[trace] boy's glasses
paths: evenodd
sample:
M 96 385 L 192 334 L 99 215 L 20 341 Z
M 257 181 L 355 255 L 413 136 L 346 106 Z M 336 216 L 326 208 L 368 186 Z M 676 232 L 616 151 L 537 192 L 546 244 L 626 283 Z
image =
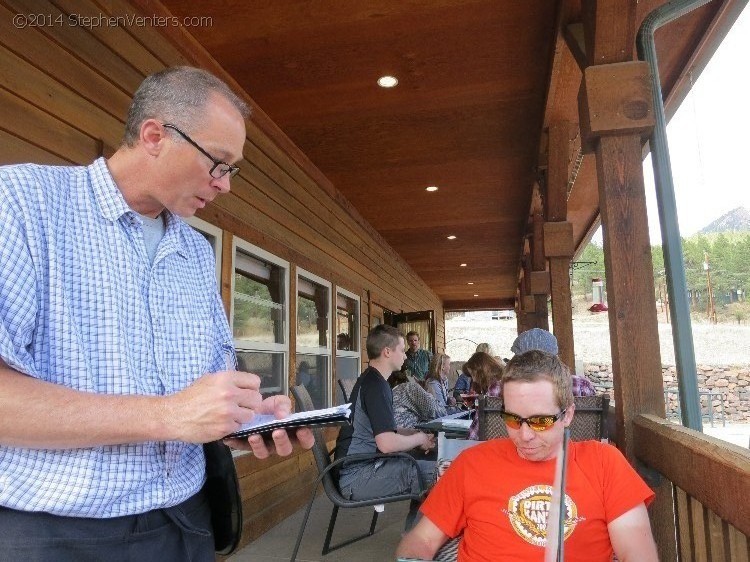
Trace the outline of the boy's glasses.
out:
M 556 415 L 546 415 L 530 416 L 528 419 L 506 411 L 499 412 L 507 427 L 514 429 L 520 429 L 524 422 L 533 430 L 537 432 L 545 431 L 551 428 L 560 418 L 564 416 L 566 409 L 564 409 Z

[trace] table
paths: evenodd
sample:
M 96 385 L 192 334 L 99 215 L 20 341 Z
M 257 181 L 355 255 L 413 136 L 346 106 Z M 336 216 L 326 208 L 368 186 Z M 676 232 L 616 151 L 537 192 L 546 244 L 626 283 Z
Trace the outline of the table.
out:
M 469 428 L 458 427 L 450 425 L 450 420 L 469 420 L 474 410 L 466 410 L 429 421 L 414 425 L 416 429 L 437 434 L 444 432 L 446 438 L 466 438 L 469 434 Z

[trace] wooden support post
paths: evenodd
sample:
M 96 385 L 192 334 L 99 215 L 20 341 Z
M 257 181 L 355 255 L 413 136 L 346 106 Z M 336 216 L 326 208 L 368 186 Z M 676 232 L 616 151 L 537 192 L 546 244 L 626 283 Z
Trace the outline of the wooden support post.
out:
M 632 62 L 637 4 L 628 0 L 581 0 L 587 58 L 590 66 L 586 68 L 579 98 L 582 150 L 596 153 L 601 218 L 603 227 L 605 266 L 608 290 L 609 318 L 617 424 L 617 445 L 631 462 L 635 464 L 633 420 L 640 414 L 652 414 L 663 417 L 665 413 L 659 339 L 642 165 L 642 138 L 648 135 L 655 125 L 646 63 Z M 656 492 L 656 498 L 649 511 L 660 560 L 677 560 L 672 487 L 667 480 L 651 483 Z
M 563 120 L 551 124 L 549 128 L 548 168 L 545 204 L 545 230 L 544 234 L 545 246 L 545 253 L 549 260 L 551 287 L 553 330 L 558 341 L 559 355 L 562 361 L 574 370 L 575 360 L 572 315 L 572 306 L 569 269 L 574 249 L 572 226 L 567 221 L 567 192 L 570 164 L 570 123 Z M 553 233 L 551 225 L 565 225 L 561 231 Z
M 533 213 L 533 238 L 531 246 L 531 267 L 532 273 L 546 272 L 546 261 L 544 253 L 544 222 L 541 210 L 540 208 Z M 534 314 L 530 327 L 535 327 L 548 330 L 549 326 L 547 297 L 548 293 L 539 293 L 534 295 Z

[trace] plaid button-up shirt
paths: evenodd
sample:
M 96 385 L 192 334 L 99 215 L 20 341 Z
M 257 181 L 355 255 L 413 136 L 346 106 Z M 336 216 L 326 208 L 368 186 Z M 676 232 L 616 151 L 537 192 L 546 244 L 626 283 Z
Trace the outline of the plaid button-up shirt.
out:
M 30 376 L 81 391 L 112 394 L 164 395 L 180 391 L 204 373 L 224 370 L 223 351 L 232 338 L 218 294 L 212 250 L 203 237 L 180 219 L 168 213 L 166 230 L 152 265 L 144 243 L 141 219 L 128 207 L 101 158 L 88 167 L 14 166 L 0 167 L 0 222 L 3 234 L 0 240 L 0 358 L 11 367 Z M 60 450 L 0 446 L 0 505 L 27 511 L 45 511 L 61 515 L 103 518 L 139 513 L 180 503 L 198 491 L 205 478 L 202 446 L 176 442 L 146 442 L 142 443 Z M 55 425 L 54 411 L 49 419 L 36 421 Z

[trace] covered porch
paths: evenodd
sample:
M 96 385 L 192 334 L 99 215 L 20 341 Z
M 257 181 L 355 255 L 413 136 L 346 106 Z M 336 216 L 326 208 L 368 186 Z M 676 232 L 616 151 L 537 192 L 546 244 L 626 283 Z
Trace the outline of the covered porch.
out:
M 265 391 L 288 392 L 306 363 L 320 382 L 317 398 L 322 406 L 337 402 L 336 380 L 360 371 L 367 359 L 362 346 L 368 329 L 402 314 L 429 313 L 433 351 L 445 348 L 444 313 L 449 311 L 515 309 L 519 331 L 534 327 L 548 328 L 551 314 L 563 361 L 575 365 L 569 282 L 569 266 L 601 223 L 603 227 L 616 412 L 616 443 L 658 493 L 650 514 L 662 560 L 750 560 L 750 453 L 666 421 L 642 167 L 643 155 L 659 118 L 648 63 L 637 60 L 635 38 L 642 21 L 664 1 L 572 0 L 509 3 L 492 0 L 333 2 L 184 2 L 176 0 L 53 0 L 34 7 L 49 24 L 20 27 L 13 22 L 30 21 L 29 9 L 19 0 L 0 0 L 1 163 L 85 164 L 118 146 L 128 101 L 144 76 L 167 66 L 186 64 L 203 67 L 228 81 L 253 107 L 240 174 L 232 182 L 232 193 L 203 209 L 194 224 L 213 243 L 222 296 L 245 367 L 263 374 Z M 245 515 L 242 544 L 250 549 L 232 557 L 273 555 L 274 548 L 256 551 L 270 535 L 293 547 L 294 521 L 285 519 L 305 503 L 316 471 L 309 453 L 297 451 L 292 457 L 262 461 L 244 455 L 236 457 Z M 656 36 L 661 97 L 669 117 L 746 3 L 742 0 L 714 0 L 659 29 Z M 390 506 L 381 531 L 396 540 L 403 518 Z M 257 335 L 250 301 L 266 308 L 268 333 Z M 306 549 L 318 551 L 317 517 L 307 531 Z M 694 372 L 682 365 L 681 386 L 695 389 Z M 377 78 L 394 75 L 400 84 L 391 90 L 377 87 Z M 239 290 L 244 283 L 263 290 L 262 297 Z M 349 548 L 373 548 L 387 542 L 374 539 Z M 347 335 L 347 345 L 334 343 L 339 332 Z M 688 413 L 693 395 L 682 395 Z

